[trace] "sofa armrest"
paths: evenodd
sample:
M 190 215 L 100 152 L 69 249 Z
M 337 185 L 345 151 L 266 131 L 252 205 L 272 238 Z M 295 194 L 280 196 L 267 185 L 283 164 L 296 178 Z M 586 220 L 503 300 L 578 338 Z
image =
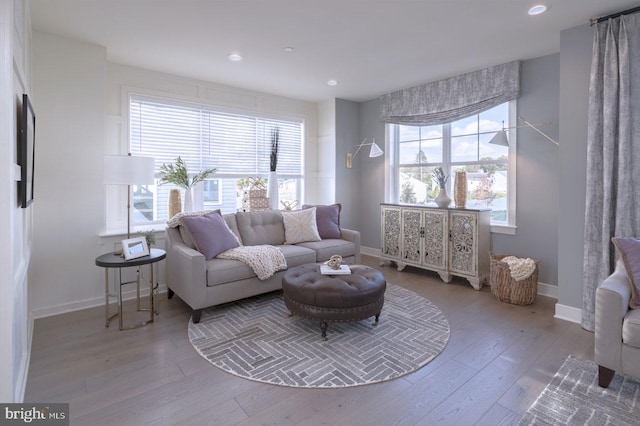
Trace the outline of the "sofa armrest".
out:
M 605 279 L 596 291 L 595 326 L 595 360 L 597 364 L 613 370 L 621 370 L 622 333 L 623 321 L 628 310 L 631 293 L 628 282 L 627 274 L 624 266 L 618 265 L 614 273 Z
M 361 244 L 360 240 L 361 240 L 360 232 L 358 231 L 342 228 L 341 229 L 341 239 L 355 243 L 355 263 L 357 264 L 361 263 L 361 254 L 360 249 Z
M 186 303 L 193 309 L 199 309 L 207 306 L 206 284 L 206 261 L 204 255 L 184 244 L 177 229 L 167 228 L 166 233 L 165 246 L 167 253 L 166 263 L 167 279 L 167 287 L 173 291 Z

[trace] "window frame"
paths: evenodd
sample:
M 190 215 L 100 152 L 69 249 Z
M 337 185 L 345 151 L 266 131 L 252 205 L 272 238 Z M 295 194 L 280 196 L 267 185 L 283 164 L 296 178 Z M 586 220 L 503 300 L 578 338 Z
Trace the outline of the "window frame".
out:
M 506 163 L 507 167 L 507 222 L 491 223 L 491 232 L 511 235 L 515 235 L 517 227 L 516 222 L 516 209 L 517 187 L 516 182 L 517 132 L 513 129 L 508 130 L 509 144 Z M 399 151 L 400 145 L 397 141 L 398 125 L 387 123 L 385 127 L 385 140 L 386 150 L 389 154 L 385 160 L 386 164 L 385 171 L 385 202 L 401 204 L 400 199 L 401 192 L 399 175 L 401 166 L 406 168 L 407 164 L 401 165 L 399 159 Z M 453 168 L 460 165 L 487 164 L 487 161 L 464 162 L 460 161 L 451 162 L 451 123 L 442 124 L 442 163 L 428 163 L 428 167 L 442 167 L 445 173 L 450 176 Z M 517 123 L 517 100 L 507 101 L 508 107 L 508 122 L 503 123 L 506 129 Z M 448 193 L 453 194 L 451 185 L 454 180 L 450 178 L 447 183 Z
M 155 90 L 125 85 L 121 85 L 120 114 L 114 115 L 107 115 L 108 140 L 117 140 L 116 144 L 111 145 L 106 152 L 112 152 L 116 155 L 125 155 L 130 152 L 131 140 L 130 118 L 131 114 L 131 98 L 137 96 L 144 98 L 153 98 L 177 105 L 198 106 L 224 114 L 241 115 L 258 119 L 280 121 L 288 121 L 299 124 L 300 147 L 299 151 L 300 159 L 300 175 L 287 172 L 278 172 L 279 182 L 295 180 L 296 200 L 304 200 L 306 180 L 306 157 L 307 121 L 310 117 L 294 112 L 275 112 L 259 109 L 245 108 L 241 106 L 225 106 L 205 98 L 187 96 Z M 105 231 L 100 235 L 120 235 L 127 225 L 127 186 L 106 186 L 106 202 Z M 131 222 L 132 230 L 156 230 L 167 221 L 163 218 L 151 221 L 139 222 Z M 211 176 L 221 181 L 230 180 L 236 181 L 249 175 L 267 178 L 269 172 L 255 174 L 228 174 Z M 194 203 L 202 202 L 204 209 L 204 196 L 201 184 L 197 184 L 193 191 L 193 197 Z M 154 194 L 154 214 L 157 218 L 158 205 L 158 196 Z M 135 189 L 131 186 L 129 195 Z M 167 188 L 174 188 L 168 184 Z M 223 190 L 223 185 L 218 189 Z

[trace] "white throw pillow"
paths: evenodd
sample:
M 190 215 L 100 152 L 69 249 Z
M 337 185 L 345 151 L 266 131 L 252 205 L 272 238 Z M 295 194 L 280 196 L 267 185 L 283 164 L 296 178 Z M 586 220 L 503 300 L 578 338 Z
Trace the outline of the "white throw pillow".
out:
M 285 244 L 293 244 L 310 241 L 320 241 L 321 239 L 318 232 L 316 220 L 316 207 L 297 211 L 283 211 L 282 213 L 285 231 Z

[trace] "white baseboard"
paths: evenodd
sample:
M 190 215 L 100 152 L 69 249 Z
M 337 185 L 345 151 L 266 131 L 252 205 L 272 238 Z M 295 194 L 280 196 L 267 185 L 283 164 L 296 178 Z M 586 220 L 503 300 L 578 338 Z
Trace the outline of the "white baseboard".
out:
M 538 295 L 544 296 L 556 299 L 557 301 L 558 295 L 558 289 L 557 285 L 553 285 L 540 282 L 538 282 Z
M 576 323 L 581 325 L 581 320 L 582 314 L 581 309 L 570 306 L 560 304 L 556 302 L 555 309 L 555 313 L 554 317 L 560 319 Z
M 36 319 L 43 318 L 55 315 L 76 311 L 82 310 L 98 306 L 104 307 L 105 303 L 105 297 L 103 295 L 98 297 L 52 306 L 32 310 L 33 318 Z M 123 292 L 123 299 L 124 301 L 136 298 L 136 291 L 133 289 Z M 148 288 L 141 287 L 141 296 L 148 296 L 149 293 Z M 166 285 L 160 284 L 159 289 L 159 293 L 163 293 L 166 292 Z
M 361 246 L 361 254 L 367 255 L 375 257 L 380 257 L 381 255 L 381 250 L 379 249 L 363 246 Z

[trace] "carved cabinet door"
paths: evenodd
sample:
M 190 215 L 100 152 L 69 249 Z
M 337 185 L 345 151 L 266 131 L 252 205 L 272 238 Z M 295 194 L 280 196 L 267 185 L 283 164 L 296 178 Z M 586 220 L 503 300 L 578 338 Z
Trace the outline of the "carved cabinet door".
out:
M 382 206 L 382 255 L 392 258 L 400 259 L 401 217 L 401 209 L 397 207 Z
M 442 210 L 430 209 L 423 212 L 423 245 L 422 264 L 431 268 L 444 270 L 447 268 L 448 252 L 448 210 Z
M 456 273 L 475 276 L 477 272 L 477 214 L 472 212 L 468 212 L 450 211 L 450 222 L 450 261 L 449 268 L 451 272 Z
M 402 209 L 402 259 L 404 262 L 415 263 L 419 264 L 421 262 L 422 244 L 422 237 L 423 229 L 422 218 L 423 210 L 417 209 Z

